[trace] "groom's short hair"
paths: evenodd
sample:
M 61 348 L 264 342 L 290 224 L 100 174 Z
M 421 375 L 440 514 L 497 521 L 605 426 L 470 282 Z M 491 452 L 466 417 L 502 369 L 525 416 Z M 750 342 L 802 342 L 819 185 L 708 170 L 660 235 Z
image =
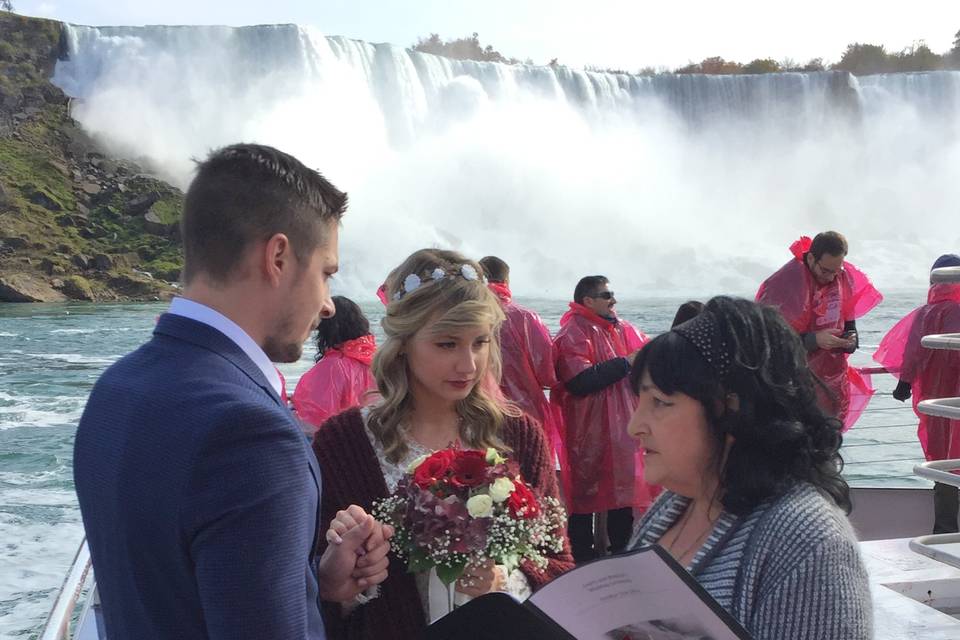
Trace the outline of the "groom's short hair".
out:
M 294 157 L 269 146 L 253 144 L 236 144 L 215 151 L 203 162 L 198 163 L 197 172 L 187 191 L 180 223 L 185 258 L 182 280 L 185 284 L 201 272 L 215 282 L 226 283 L 232 278 L 248 247 L 279 233 L 286 235 L 298 260 L 306 261 L 315 249 L 323 243 L 327 223 L 340 221 L 347 207 L 347 197 L 318 172 L 307 167 Z

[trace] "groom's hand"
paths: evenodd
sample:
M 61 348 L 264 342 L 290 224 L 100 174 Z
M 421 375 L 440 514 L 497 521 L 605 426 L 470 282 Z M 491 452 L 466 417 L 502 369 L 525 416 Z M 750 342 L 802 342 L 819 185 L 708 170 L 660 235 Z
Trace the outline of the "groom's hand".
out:
M 329 544 L 319 562 L 318 574 L 322 599 L 329 601 L 347 602 L 371 586 L 381 583 L 387 576 L 389 539 L 393 534 L 392 527 L 380 524 L 359 506 L 351 505 L 347 510 L 338 512 L 326 535 Z

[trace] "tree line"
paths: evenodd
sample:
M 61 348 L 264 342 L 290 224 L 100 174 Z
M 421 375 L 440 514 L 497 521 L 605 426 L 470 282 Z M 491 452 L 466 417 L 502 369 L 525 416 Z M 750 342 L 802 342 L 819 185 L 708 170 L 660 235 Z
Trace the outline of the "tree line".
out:
M 759 58 L 746 63 L 728 60 L 718 56 L 706 58 L 675 69 L 647 67 L 632 71 L 616 68 L 586 66 L 587 71 L 644 75 L 673 74 L 756 74 L 790 72 L 810 72 L 830 70 L 848 71 L 856 75 L 867 75 L 880 73 L 913 72 L 952 69 L 960 70 L 960 31 L 956 32 L 951 50 L 941 54 L 932 51 L 924 41 L 920 40 L 899 51 L 887 51 L 883 45 L 856 43 L 849 44 L 838 62 L 832 64 L 825 62 L 823 58 L 815 58 L 801 64 L 789 59 Z M 467 37 L 446 40 L 434 33 L 425 38 L 420 37 L 411 49 L 459 60 L 471 60 L 512 64 L 534 64 L 530 58 L 520 59 L 503 55 L 491 45 L 481 45 L 477 32 Z M 547 63 L 552 66 L 559 64 L 556 57 Z

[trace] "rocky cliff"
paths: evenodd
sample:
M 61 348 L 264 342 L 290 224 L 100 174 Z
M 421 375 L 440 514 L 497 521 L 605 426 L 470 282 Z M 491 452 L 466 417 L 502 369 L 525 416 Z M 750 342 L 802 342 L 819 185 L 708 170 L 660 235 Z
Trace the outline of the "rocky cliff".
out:
M 47 302 L 71 300 L 151 300 L 170 296 L 174 292 L 182 262 L 178 232 L 178 222 L 183 200 L 182 192 L 145 172 L 133 162 L 112 158 L 70 118 L 70 99 L 49 81 L 58 58 L 64 53 L 61 23 L 0 12 L 0 302 Z

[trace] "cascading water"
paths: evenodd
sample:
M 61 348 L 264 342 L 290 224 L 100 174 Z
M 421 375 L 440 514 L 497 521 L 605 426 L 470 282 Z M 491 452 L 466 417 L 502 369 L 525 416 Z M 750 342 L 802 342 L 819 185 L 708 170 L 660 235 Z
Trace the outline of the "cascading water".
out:
M 68 57 L 57 65 L 54 81 L 76 99 L 72 115 L 116 153 L 135 159 L 183 187 L 190 181 L 191 159 L 236 140 L 269 143 L 294 154 L 350 192 L 351 206 L 343 232 L 344 291 L 370 295 L 387 271 L 412 249 L 430 245 L 452 246 L 476 257 L 496 253 L 512 264 L 514 287 L 522 294 L 567 297 L 581 275 L 604 272 L 622 293 L 647 294 L 666 291 L 753 293 L 758 283 L 789 257 L 786 247 L 796 237 L 834 227 L 849 236 L 852 260 L 871 273 L 881 288 L 920 285 L 934 257 L 960 248 L 960 227 L 955 223 L 960 184 L 955 174 L 960 154 L 960 72 L 901 74 L 860 78 L 837 72 L 751 76 L 640 76 L 450 60 L 393 46 L 325 36 L 310 28 L 284 25 L 251 27 L 67 27 Z

